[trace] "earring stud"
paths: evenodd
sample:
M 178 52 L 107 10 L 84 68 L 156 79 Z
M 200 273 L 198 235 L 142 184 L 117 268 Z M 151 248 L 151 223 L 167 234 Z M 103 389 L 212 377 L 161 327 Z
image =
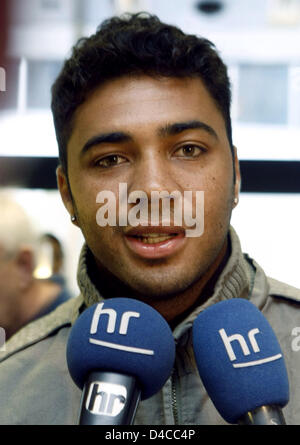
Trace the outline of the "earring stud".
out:
M 71 221 L 74 222 L 76 221 L 76 216 L 74 215 L 71 216 Z

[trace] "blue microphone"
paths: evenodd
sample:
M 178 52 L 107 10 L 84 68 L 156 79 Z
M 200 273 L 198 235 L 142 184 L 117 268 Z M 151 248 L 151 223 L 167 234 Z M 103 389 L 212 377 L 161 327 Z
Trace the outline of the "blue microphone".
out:
M 93 425 L 132 425 L 139 401 L 150 397 L 160 390 L 172 372 L 175 358 L 175 344 L 171 329 L 164 318 L 154 309 L 146 304 L 133 299 L 121 298 L 112 298 L 93 305 L 87 309 L 79 316 L 71 330 L 68 341 L 66 354 L 68 367 L 71 376 L 76 385 L 83 390 L 79 418 L 79 424 Z
M 193 342 L 196 361 L 200 376 L 209 396 L 222 417 L 230 424 L 286 424 L 281 409 L 289 402 L 289 386 L 287 372 L 281 348 L 270 324 L 256 306 L 244 299 L 237 298 L 220 302 L 206 309 L 198 316 L 193 325 Z

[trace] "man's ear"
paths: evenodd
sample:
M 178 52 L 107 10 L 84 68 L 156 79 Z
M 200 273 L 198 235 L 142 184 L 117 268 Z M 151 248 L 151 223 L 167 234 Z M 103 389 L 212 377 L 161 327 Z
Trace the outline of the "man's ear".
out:
M 63 170 L 61 166 L 57 166 L 56 173 L 58 189 L 60 193 L 63 203 L 69 214 L 71 219 L 75 214 L 75 212 L 73 200 L 71 194 L 69 187 L 69 184 L 66 175 Z M 78 225 L 76 220 L 74 221 L 72 220 L 73 224 Z
M 233 150 L 234 148 L 234 157 L 235 175 L 234 194 L 234 207 L 238 204 L 240 191 L 241 187 L 241 178 L 239 162 L 237 154 L 237 149 L 234 145 Z

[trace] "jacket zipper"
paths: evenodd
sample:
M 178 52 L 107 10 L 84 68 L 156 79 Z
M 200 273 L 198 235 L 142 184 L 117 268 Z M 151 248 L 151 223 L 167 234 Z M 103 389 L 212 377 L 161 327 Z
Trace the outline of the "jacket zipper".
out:
M 175 380 L 177 375 L 175 368 L 174 368 L 171 379 L 171 383 L 172 399 L 172 409 L 174 420 L 174 424 L 177 425 L 179 424 L 178 419 L 178 412 L 177 401 L 176 388 L 176 384 Z

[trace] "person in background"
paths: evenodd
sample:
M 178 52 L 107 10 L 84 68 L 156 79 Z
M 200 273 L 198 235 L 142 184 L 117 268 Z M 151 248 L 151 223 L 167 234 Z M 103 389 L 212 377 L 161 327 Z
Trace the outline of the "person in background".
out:
M 1 191 L 0 196 L 0 207 L 1 211 L 0 224 L 0 325 L 5 331 L 7 341 L 24 326 L 54 310 L 57 306 L 70 298 L 61 284 L 48 279 L 40 279 L 33 276 L 37 266 L 36 259 L 36 252 L 38 235 L 32 222 L 24 210 L 11 196 L 7 191 Z
M 58 284 L 62 287 L 62 291 L 59 297 L 55 302 L 58 303 L 60 299 L 62 303 L 67 300 L 72 296 L 67 286 L 66 280 L 64 274 L 64 254 L 63 247 L 59 239 L 52 233 L 44 233 L 39 240 L 39 244 L 40 248 L 47 248 L 50 257 L 48 261 L 48 271 L 47 276 L 48 280 Z
M 51 246 L 52 254 L 52 261 L 51 268 L 52 276 L 57 276 L 55 275 L 62 276 L 63 274 L 64 252 L 62 246 L 58 238 L 51 233 L 46 233 L 41 236 L 41 237 L 40 241 L 47 244 Z

